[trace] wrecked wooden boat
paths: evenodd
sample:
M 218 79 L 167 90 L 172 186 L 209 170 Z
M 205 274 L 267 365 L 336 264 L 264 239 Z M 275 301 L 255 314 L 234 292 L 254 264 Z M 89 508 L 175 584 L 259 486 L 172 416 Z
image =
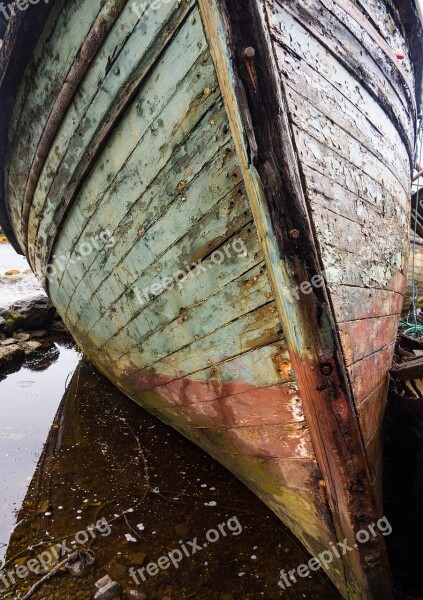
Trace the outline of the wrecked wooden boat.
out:
M 352 549 L 330 564 L 327 572 L 345 598 L 389 599 L 393 592 L 383 536 L 376 536 L 364 544 L 353 544 L 357 534 L 381 516 L 382 426 L 389 371 L 405 287 L 410 213 L 410 187 L 418 105 L 421 99 L 422 35 L 420 14 L 413 0 L 250 0 L 196 0 L 135 3 L 122 0 L 59 0 L 15 12 L 2 46 L 0 103 L 6 115 L 1 122 L 1 222 L 17 249 L 24 252 L 74 336 L 92 362 L 124 392 L 207 451 L 237 475 L 281 517 L 314 556 L 328 549 L 331 542 L 349 540 Z

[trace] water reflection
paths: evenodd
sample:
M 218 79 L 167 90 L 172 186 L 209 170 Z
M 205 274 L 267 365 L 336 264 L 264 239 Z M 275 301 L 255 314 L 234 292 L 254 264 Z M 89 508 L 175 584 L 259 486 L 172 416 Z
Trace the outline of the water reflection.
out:
M 4 545 L 8 540 L 16 520 L 16 512 L 21 506 L 41 453 L 64 389 L 64 383 L 68 375 L 73 373 L 80 357 L 73 347 L 61 342 L 52 344 L 33 358 L 27 361 L 22 369 L 6 378 L 0 384 L 0 517 L 0 549 L 0 560 L 4 551 Z M 56 360 L 60 354 L 60 361 Z
M 203 600 L 248 600 L 281 598 L 283 593 L 277 585 L 280 568 L 290 569 L 307 560 L 306 554 L 275 516 L 234 477 L 207 455 L 122 395 L 84 360 L 77 368 L 55 418 L 49 437 L 18 518 L 19 522 L 8 548 L 9 570 L 15 563 L 23 564 L 52 545 L 54 540 L 75 540 L 75 533 L 86 531 L 102 518 L 111 526 L 110 535 L 91 537 L 85 545 L 95 553 L 96 562 L 82 578 L 75 578 L 62 570 L 34 595 L 34 600 L 93 598 L 95 581 L 107 574 L 122 585 L 125 598 L 140 598 L 164 600 L 198 599 Z M 131 567 L 138 569 L 197 537 L 204 542 L 206 532 L 235 516 L 242 527 L 241 535 L 228 535 L 182 560 L 177 569 L 173 566 L 149 576 L 137 586 L 128 574 Z M 322 574 L 316 573 L 312 579 L 302 579 L 289 590 L 289 599 L 335 599 L 340 597 Z M 20 582 L 19 589 L 11 589 L 4 597 L 15 597 L 20 591 L 28 589 L 38 578 L 34 575 Z M 35 375 L 19 373 L 19 381 L 30 381 Z M 26 431 L 16 426 L 16 432 Z

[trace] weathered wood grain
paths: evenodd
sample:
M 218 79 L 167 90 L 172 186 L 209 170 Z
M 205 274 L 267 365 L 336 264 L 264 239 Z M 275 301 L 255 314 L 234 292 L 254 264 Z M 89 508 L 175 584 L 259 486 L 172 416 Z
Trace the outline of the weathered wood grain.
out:
M 343 113 L 353 125 L 357 136 L 359 130 L 373 132 L 376 137 L 369 146 L 369 152 L 376 152 L 386 146 L 395 149 L 401 142 L 401 138 L 394 124 L 376 98 L 361 86 L 357 86 L 346 65 L 341 64 L 336 56 L 318 44 L 308 34 L 307 29 L 287 12 L 281 23 L 271 21 L 273 37 L 277 41 L 275 49 L 279 67 L 285 77 L 288 86 L 294 86 L 298 93 L 304 94 L 311 102 L 320 103 L 320 96 L 324 99 L 324 111 L 330 111 L 330 103 L 335 109 L 334 120 L 344 122 Z M 404 163 L 404 174 L 409 171 L 410 163 L 408 157 L 391 156 L 385 156 L 385 161 L 399 161 Z
M 395 122 L 407 148 L 411 152 L 415 129 L 412 115 L 415 111 L 414 97 L 404 93 L 404 89 L 395 83 L 385 60 L 377 60 L 349 30 L 345 25 L 332 16 L 320 0 L 306 0 L 301 2 L 294 0 L 290 4 L 283 0 L 274 0 L 283 6 L 283 13 L 289 13 L 306 26 L 308 44 L 313 38 L 319 42 L 315 45 L 318 57 L 322 47 L 327 49 L 336 56 L 338 61 L 345 65 L 362 87 L 366 89 L 383 105 L 393 122 Z M 280 27 L 282 21 L 276 21 Z M 349 18 L 349 23 L 354 22 Z
M 367 398 L 386 381 L 388 372 L 392 362 L 394 344 L 393 341 L 390 345 L 361 360 L 349 367 L 349 372 L 354 392 L 356 402 L 357 406 Z
M 399 321 L 399 315 L 394 315 L 356 320 L 340 324 L 339 328 L 346 364 L 350 365 L 364 358 L 368 355 L 372 354 L 391 344 L 396 335 Z
M 119 92 L 109 107 L 104 113 L 103 118 L 90 137 L 89 145 L 85 149 L 85 153 L 72 174 L 71 180 L 66 179 L 63 193 L 60 204 L 54 204 L 56 208 L 53 221 L 49 220 L 47 224 L 47 237 L 41 236 L 44 240 L 37 252 L 35 265 L 37 269 L 44 264 L 48 262 L 56 236 L 58 224 L 64 219 L 88 172 L 93 165 L 99 150 L 104 143 L 119 118 L 128 105 L 164 50 L 173 39 L 176 31 L 185 17 L 190 4 L 184 3 L 179 11 L 179 4 L 172 4 L 178 18 L 173 19 L 172 26 L 159 20 L 155 23 L 155 27 L 148 29 L 147 48 L 139 53 L 140 60 L 135 64 L 134 70 L 127 73 L 129 82 L 118 87 Z M 199 27 L 192 27 L 196 21 L 195 14 L 192 18 L 191 26 L 194 36 Z M 42 256 L 41 265 L 37 264 L 37 256 Z M 133 123 L 136 132 L 139 119 Z M 54 181 L 60 185 L 64 184 L 60 179 Z M 161 7 L 165 6 L 169 7 L 169 3 L 162 3 Z M 112 159 L 112 163 L 119 157 L 115 155 Z M 187 23 L 183 34 L 190 25 Z M 121 158 L 125 161 L 126 157 L 124 153 Z M 148 14 L 156 14 L 150 10 Z M 61 190 L 55 190 L 56 195 Z M 201 48 L 197 48 L 201 53 Z
M 334 300 L 334 306 L 336 317 L 339 324 L 347 321 L 353 322 L 357 319 L 363 319 L 394 315 L 400 315 L 403 301 L 403 297 L 400 293 L 386 289 L 355 287 L 341 285 L 331 292 Z
M 64 11 L 65 2 L 61 2 L 61 7 L 54 8 L 50 19 L 53 23 L 49 37 L 41 39 L 32 64 L 28 67 L 26 76 L 31 82 L 31 86 L 26 95 L 18 98 L 14 119 L 12 119 L 9 139 L 11 151 L 8 162 L 9 181 L 14 183 L 8 189 L 9 203 L 16 217 L 20 212 L 30 166 L 43 131 L 58 95 L 63 86 L 76 54 L 87 37 L 89 30 L 101 9 L 102 3 L 98 0 L 88 3 L 83 0 L 76 0 Z M 39 77 L 34 77 L 33 66 L 35 62 L 37 73 L 43 74 Z M 20 241 L 24 242 L 22 232 L 16 231 Z M 20 109 L 20 99 L 24 107 Z

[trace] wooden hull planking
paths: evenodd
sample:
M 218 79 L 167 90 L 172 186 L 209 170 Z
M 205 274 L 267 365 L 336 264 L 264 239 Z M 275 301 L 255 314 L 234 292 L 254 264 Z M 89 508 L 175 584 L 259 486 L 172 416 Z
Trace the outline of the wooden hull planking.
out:
M 330 542 L 350 540 L 381 516 L 382 426 L 393 347 L 402 305 L 407 260 L 411 158 L 415 140 L 416 90 L 412 60 L 421 32 L 405 37 L 401 20 L 413 3 L 370 2 L 335 0 L 197 1 L 154 3 L 141 14 L 123 0 L 57 0 L 51 8 L 12 105 L 4 170 L 7 223 L 79 344 L 96 366 L 124 392 L 207 451 L 239 477 L 281 517 L 314 556 L 329 548 Z M 392 588 L 384 541 L 379 536 L 330 564 L 329 575 L 345 598 L 391 598 Z M 178 272 L 181 279 L 163 285 Z

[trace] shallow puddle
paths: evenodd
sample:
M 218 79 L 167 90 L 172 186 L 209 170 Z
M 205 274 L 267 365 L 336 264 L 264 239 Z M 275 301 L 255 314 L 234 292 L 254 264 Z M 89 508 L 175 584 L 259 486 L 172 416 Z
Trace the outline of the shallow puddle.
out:
M 278 586 L 280 569 L 289 570 L 308 560 L 307 555 L 277 518 L 238 480 L 202 451 L 124 396 L 83 360 L 76 369 L 55 418 L 28 492 L 17 518 L 18 523 L 8 547 L 6 568 L 19 583 L 15 587 L 8 574 L 3 582 L 3 598 L 19 598 L 64 556 L 66 547 L 70 552 L 87 548 L 93 551 L 96 561 L 81 578 L 75 578 L 62 569 L 33 594 L 33 600 L 92 599 L 95 592 L 95 581 L 107 574 L 123 586 L 123 598 L 170 600 L 241 600 L 288 598 L 336 599 L 341 598 L 321 572 L 315 573 L 312 578 L 300 579 L 284 593 Z M 75 355 L 61 348 L 61 359 L 45 372 L 51 386 L 37 387 L 33 373 L 22 371 L 0 383 L 2 402 L 8 405 L 7 424 L 23 439 L 5 438 L 10 454 L 13 444 L 20 444 L 21 457 L 15 452 L 9 484 L 23 491 L 29 469 L 36 462 L 46 422 L 53 417 L 68 372 L 74 368 Z M 18 580 L 15 568 L 40 555 L 44 558 L 44 571 Z M 145 568 L 171 552 L 174 560 L 163 560 L 161 569 Z M 34 444 L 22 447 L 32 429 Z M 9 513 L 9 525 L 3 528 L 3 539 L 11 521 Z M 51 371 L 60 364 L 60 371 Z
M 5 547 L 16 521 L 16 513 L 21 507 L 37 464 L 64 390 L 66 378 L 74 372 L 80 358 L 72 345 L 58 342 L 32 360 L 27 360 L 23 368 L 0 382 L 0 552 L 0 560 L 3 556 Z

